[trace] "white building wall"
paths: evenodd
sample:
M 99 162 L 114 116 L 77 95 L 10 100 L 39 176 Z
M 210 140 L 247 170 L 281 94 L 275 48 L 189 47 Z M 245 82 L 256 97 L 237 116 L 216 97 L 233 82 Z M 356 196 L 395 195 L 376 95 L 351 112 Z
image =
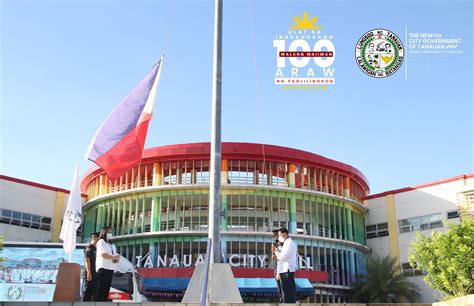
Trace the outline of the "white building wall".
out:
M 390 255 L 390 241 L 388 236 L 384 236 L 386 237 L 379 237 L 375 238 L 367 239 L 367 245 L 375 255 L 382 257 L 384 257 Z
M 369 210 L 365 217 L 365 221 L 366 225 L 370 225 L 375 224 L 387 222 L 387 211 L 385 197 L 378 197 L 380 198 L 376 198 L 368 200 L 366 204 Z
M 0 235 L 3 235 L 5 240 L 8 241 L 33 242 L 52 242 L 52 231 L 48 231 L 17 226 L 13 225 L 5 224 L 0 224 Z
M 441 213 L 442 220 L 447 220 L 447 212 L 458 209 L 458 192 L 466 189 L 466 185 L 474 187 L 474 178 L 465 179 L 461 179 L 453 181 L 415 189 L 403 192 L 394 193 L 395 216 L 397 224 L 397 230 L 399 220 L 439 213 Z M 387 213 L 385 195 L 377 198 L 369 199 L 366 204 L 369 209 L 368 215 L 366 217 L 366 225 L 369 225 L 387 222 Z M 398 236 L 399 258 L 401 264 L 408 262 L 409 247 L 416 235 L 416 232 L 401 233 L 398 231 Z M 419 286 L 422 298 L 421 302 L 434 302 L 440 298 L 439 294 L 427 286 L 420 275 L 407 278 Z M 390 244 L 389 237 L 381 237 L 377 238 L 367 239 L 367 245 L 371 248 L 374 253 L 382 256 L 390 254 Z M 444 226 L 441 228 L 422 230 L 421 233 L 428 235 L 435 231 L 444 231 L 448 229 Z M 459 222 L 459 218 L 455 219 L 450 219 L 449 222 Z
M 447 220 L 447 212 L 452 211 L 457 209 L 457 192 L 463 189 L 465 185 L 463 180 L 457 180 L 457 181 L 446 183 L 397 194 L 394 195 L 395 199 L 396 215 L 397 221 L 408 218 L 433 214 L 440 213 L 443 220 Z M 408 233 L 399 233 L 398 236 L 400 255 L 399 253 L 401 263 L 408 261 L 408 252 L 409 246 L 416 236 L 416 232 L 410 232 Z M 442 228 L 422 230 L 421 233 L 428 235 L 435 231 L 444 231 L 447 229 L 444 225 Z M 450 222 L 459 222 L 459 219 L 451 219 Z M 474 184 L 474 180 L 472 179 L 467 182 Z
M 369 210 L 365 217 L 365 222 L 366 226 L 371 225 L 383 223 L 387 223 L 387 210 L 385 201 L 385 197 L 370 199 L 367 203 Z M 375 238 L 367 239 L 367 246 L 371 249 L 373 253 L 381 257 L 386 256 L 390 254 L 390 241 L 388 236 L 383 237 L 379 237 Z
M 0 223 L 0 235 L 4 236 L 5 241 L 40 242 L 48 242 L 52 241 L 52 234 L 54 227 L 54 212 L 56 204 L 57 193 L 56 191 L 27 184 L 8 180 L 9 179 L 0 179 L 0 209 L 6 209 L 19 212 L 33 214 L 51 218 L 51 229 L 50 231 Z M 61 216 L 64 215 L 69 195 L 62 192 L 63 196 L 62 207 L 62 212 Z
M 407 280 L 417 285 L 419 290 L 420 295 L 420 301 L 424 303 L 431 303 L 442 300 L 441 299 L 441 297 L 440 293 L 435 290 L 431 289 L 424 281 L 421 276 L 413 276 L 411 277 L 407 277 Z
M 53 218 L 56 198 L 56 192 L 51 190 L 36 187 L 2 179 L 0 182 L 0 208 L 8 209 L 17 211 L 30 213 Z

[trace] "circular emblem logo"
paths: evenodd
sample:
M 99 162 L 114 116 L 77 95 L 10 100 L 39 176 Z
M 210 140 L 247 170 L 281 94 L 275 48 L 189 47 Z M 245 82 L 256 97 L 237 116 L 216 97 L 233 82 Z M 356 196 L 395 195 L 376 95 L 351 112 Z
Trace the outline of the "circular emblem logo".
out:
M 397 35 L 388 30 L 382 29 L 377 29 L 366 32 L 358 41 L 355 52 L 356 62 L 361 70 L 368 75 L 377 78 L 382 78 L 390 76 L 399 70 L 403 62 L 404 54 L 403 44 Z
M 23 291 L 22 291 L 21 287 L 17 286 L 12 286 L 8 287 L 6 294 L 7 299 L 11 301 L 16 301 L 20 299 L 23 295 Z

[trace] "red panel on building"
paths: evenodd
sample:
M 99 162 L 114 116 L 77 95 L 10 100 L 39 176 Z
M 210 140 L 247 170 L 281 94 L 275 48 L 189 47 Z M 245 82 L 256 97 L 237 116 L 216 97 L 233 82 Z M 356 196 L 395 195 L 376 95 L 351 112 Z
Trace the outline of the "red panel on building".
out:
M 137 269 L 142 276 L 146 278 L 172 278 L 191 277 L 194 271 L 194 267 L 190 268 L 145 268 Z M 256 268 L 231 268 L 235 278 L 274 278 L 274 269 Z M 297 278 L 307 278 L 311 282 L 325 282 L 328 280 L 328 276 L 326 272 L 319 271 L 303 270 L 297 270 L 295 276 Z

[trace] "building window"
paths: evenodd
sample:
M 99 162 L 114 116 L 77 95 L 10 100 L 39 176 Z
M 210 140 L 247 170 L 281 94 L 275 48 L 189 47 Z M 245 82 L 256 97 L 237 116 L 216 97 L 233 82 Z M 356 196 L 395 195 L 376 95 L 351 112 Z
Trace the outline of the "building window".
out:
M 47 231 L 51 231 L 51 218 L 47 217 L 42 217 L 37 215 L 4 209 L 0 209 L 0 223 L 8 224 L 23 227 L 43 230 Z
M 459 218 L 459 210 L 455 210 L 453 211 L 448 211 L 447 214 L 447 219 L 450 219 Z
M 417 266 L 413 267 L 407 262 L 401 264 L 402 270 L 402 272 L 404 276 L 413 276 L 424 275 L 427 273 L 423 270 L 417 270 L 416 267 Z
M 10 224 L 11 220 L 12 212 L 11 210 L 7 210 L 3 209 L 1 212 L 0 217 L 0 222 L 3 223 Z
M 407 219 L 399 220 L 398 223 L 400 233 L 413 232 L 411 231 L 425 230 L 443 227 L 441 215 L 440 213 L 436 214 L 428 215 L 424 216 L 420 216 Z
M 387 236 L 389 235 L 388 228 L 388 223 L 382 223 L 378 224 L 370 225 L 366 226 L 366 235 L 367 239 L 380 237 Z

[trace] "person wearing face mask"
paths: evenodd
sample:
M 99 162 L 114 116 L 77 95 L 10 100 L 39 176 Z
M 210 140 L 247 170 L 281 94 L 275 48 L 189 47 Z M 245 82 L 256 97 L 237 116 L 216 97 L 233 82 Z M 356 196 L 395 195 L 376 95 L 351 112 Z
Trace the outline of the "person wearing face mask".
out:
M 275 254 L 273 254 L 272 257 L 272 261 L 271 265 L 274 269 L 274 275 L 277 285 L 279 303 L 283 303 L 284 299 L 283 298 L 283 293 L 280 280 L 280 277 L 278 273 L 277 264 L 277 258 Z M 276 250 L 281 252 L 281 249 L 283 244 L 279 240 L 279 230 L 277 229 L 272 231 L 273 235 L 273 243 L 272 245 L 276 247 Z
M 272 245 L 272 251 L 276 257 L 277 261 L 277 271 L 279 276 L 282 289 L 283 293 L 283 303 L 296 303 L 296 286 L 294 276 L 297 265 L 297 245 L 289 236 L 288 230 L 285 228 L 280 228 L 278 240 L 284 244 L 279 252 L 276 246 Z
M 118 255 L 115 246 L 109 242 L 112 238 L 112 231 L 110 227 L 104 227 L 101 231 L 99 235 L 99 239 L 96 246 L 96 260 L 97 282 L 97 286 L 96 291 L 94 295 L 94 301 L 108 301 L 108 297 L 112 281 L 114 271 L 117 263 L 120 259 L 120 255 Z
M 96 245 L 99 238 L 99 233 L 91 233 L 91 242 L 88 247 L 84 251 L 84 259 L 85 263 L 84 267 L 85 267 L 83 275 L 84 282 L 83 285 L 83 301 L 92 301 L 93 296 L 96 290 L 97 283 L 96 260 Z

